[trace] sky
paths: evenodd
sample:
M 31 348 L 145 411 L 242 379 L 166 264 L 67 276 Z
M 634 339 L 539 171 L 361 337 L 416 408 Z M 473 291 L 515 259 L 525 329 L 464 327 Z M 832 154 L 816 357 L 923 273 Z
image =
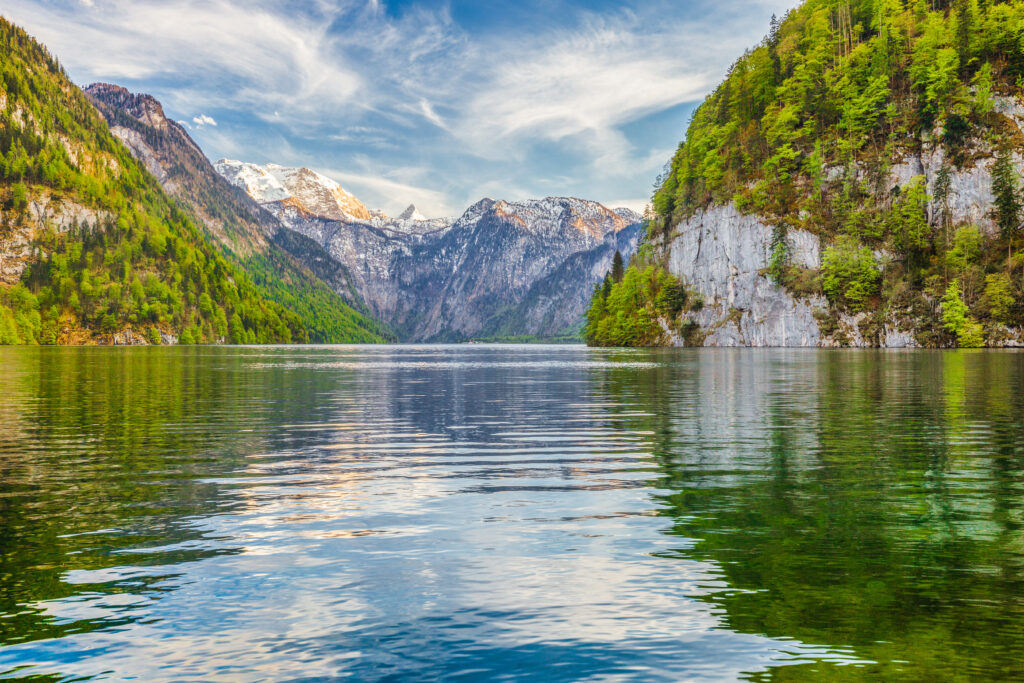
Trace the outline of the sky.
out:
M 643 210 L 655 180 L 681 140 L 693 110 L 739 56 L 764 38 L 772 14 L 783 15 L 797 0 L 517 0 L 505 2 L 454 0 L 309 0 L 302 2 L 251 0 L 4 0 L 0 12 L 45 44 L 80 86 L 102 80 L 156 96 L 168 116 L 183 123 L 211 160 L 226 158 L 312 168 L 334 179 L 368 205 L 396 215 L 412 202 L 428 217 L 456 215 L 483 197 L 512 200 L 553 196 L 573 196 Z

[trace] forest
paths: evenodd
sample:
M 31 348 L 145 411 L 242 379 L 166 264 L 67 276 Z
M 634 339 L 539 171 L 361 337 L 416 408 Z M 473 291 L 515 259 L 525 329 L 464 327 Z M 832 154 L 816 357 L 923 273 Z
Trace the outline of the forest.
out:
M 46 49 L 21 30 L 0 17 L 0 50 L 6 57 L 0 64 L 0 216 L 0 241 L 26 241 L 31 257 L 19 281 L 0 288 L 0 344 L 85 343 L 129 329 L 155 343 L 175 338 L 181 343 L 284 343 L 309 341 L 309 332 L 296 315 L 263 297 L 246 274 L 233 265 L 208 241 L 187 214 L 165 195 L 155 180 L 110 133 L 106 123 Z M 77 225 L 56 225 L 45 217 L 56 209 L 73 209 L 95 220 L 82 219 Z
M 910 323 L 925 346 L 979 346 L 1006 327 L 1024 324 L 1020 150 L 1024 137 L 1011 117 L 1024 85 L 1024 2 L 985 0 L 807 0 L 780 20 L 773 19 L 767 37 L 733 64 L 723 82 L 698 107 L 678 149 L 655 186 L 648 237 L 653 242 L 670 240 L 675 226 L 707 207 L 731 202 L 744 213 L 756 214 L 774 228 L 769 276 L 797 296 L 824 294 L 834 311 L 868 314 L 878 319 L 898 313 Z M 996 230 L 952 218 L 949 203 L 951 175 L 980 164 L 989 170 L 994 198 L 988 213 Z M 786 234 L 795 227 L 821 236 L 824 250 L 820 272 L 804 272 L 788 261 Z M 890 188 L 890 170 L 905 159 L 921 154 L 941 158 L 940 168 L 931 180 L 919 175 Z

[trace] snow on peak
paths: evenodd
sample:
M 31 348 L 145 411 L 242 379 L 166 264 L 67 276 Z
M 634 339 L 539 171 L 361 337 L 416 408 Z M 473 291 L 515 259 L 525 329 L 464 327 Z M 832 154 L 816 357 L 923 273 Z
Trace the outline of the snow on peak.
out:
M 420 212 L 418 210 L 414 204 L 410 204 L 398 218 L 401 220 L 426 221 L 430 220 Z
M 372 216 L 365 206 L 354 196 L 346 191 L 335 181 L 308 168 L 292 168 L 274 164 L 260 165 L 223 159 L 214 164 L 217 171 L 232 183 L 242 188 L 255 200 L 262 203 L 290 200 L 308 213 L 333 220 L 371 220 Z
M 291 194 L 279 180 L 262 167 L 255 164 L 234 160 L 222 159 L 213 164 L 217 172 L 230 182 L 243 190 L 256 201 L 262 203 L 280 201 L 290 198 Z

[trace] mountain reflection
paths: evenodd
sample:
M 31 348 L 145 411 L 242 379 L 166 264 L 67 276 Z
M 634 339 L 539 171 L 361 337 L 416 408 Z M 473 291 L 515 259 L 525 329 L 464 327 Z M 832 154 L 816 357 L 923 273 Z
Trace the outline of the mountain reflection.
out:
M 360 679 L 543 675 L 552 680 L 625 677 L 642 680 L 1015 678 L 1024 650 L 1021 562 L 1024 355 L 1010 353 L 592 350 L 576 347 L 293 348 L 2 349 L 0 419 L 0 674 L 157 679 L 355 677 Z

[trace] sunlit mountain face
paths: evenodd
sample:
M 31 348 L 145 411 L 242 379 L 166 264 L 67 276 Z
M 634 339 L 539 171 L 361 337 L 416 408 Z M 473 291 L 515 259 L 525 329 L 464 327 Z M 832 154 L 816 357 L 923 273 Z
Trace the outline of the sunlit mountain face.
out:
M 32 0 L 6 2 L 2 12 L 58 54 L 76 83 L 111 82 L 154 95 L 209 156 L 310 168 L 335 180 L 373 209 L 396 215 L 413 202 L 428 219 L 455 215 L 485 195 L 513 200 L 550 196 L 576 196 L 642 211 L 652 182 L 669 157 L 693 109 L 743 50 L 766 34 L 771 14 L 785 12 L 791 1 L 645 2 L 636 1 L 483 3 L 434 1 L 285 3 L 226 1 L 213 3 L 101 0 L 42 3 Z

